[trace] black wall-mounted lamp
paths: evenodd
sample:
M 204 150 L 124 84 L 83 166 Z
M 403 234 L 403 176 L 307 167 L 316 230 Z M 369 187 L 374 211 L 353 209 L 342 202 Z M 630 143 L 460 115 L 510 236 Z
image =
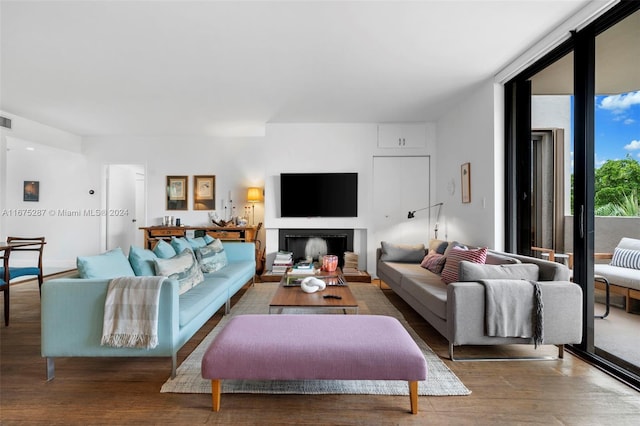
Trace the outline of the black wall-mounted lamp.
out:
M 443 204 L 445 203 L 441 202 L 430 206 L 418 209 L 411 211 L 408 212 L 407 218 L 410 219 L 414 218 L 416 212 L 424 210 L 430 210 L 431 208 L 438 207 L 437 215 L 434 228 L 434 238 L 437 239 L 438 237 L 438 229 L 440 216 Z

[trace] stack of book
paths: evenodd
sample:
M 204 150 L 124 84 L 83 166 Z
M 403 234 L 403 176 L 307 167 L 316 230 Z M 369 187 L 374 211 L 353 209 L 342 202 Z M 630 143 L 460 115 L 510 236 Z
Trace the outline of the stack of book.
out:
M 345 252 L 344 257 L 344 262 L 343 271 L 345 272 L 350 271 L 354 271 L 358 269 L 358 254 L 351 252 Z
M 290 274 L 297 275 L 314 275 L 315 271 L 314 265 L 312 261 L 300 261 L 295 264 L 291 269 Z
M 272 267 L 272 273 L 277 274 L 284 274 L 287 270 L 289 268 L 293 266 L 293 253 L 285 251 L 279 251 L 276 255 Z

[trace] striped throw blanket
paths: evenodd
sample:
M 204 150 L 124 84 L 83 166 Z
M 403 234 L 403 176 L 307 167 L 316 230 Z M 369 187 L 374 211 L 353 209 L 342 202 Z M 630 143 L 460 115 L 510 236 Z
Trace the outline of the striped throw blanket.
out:
M 105 302 L 102 339 L 100 344 L 104 346 L 142 348 L 150 349 L 158 346 L 158 313 L 161 285 L 165 278 L 161 276 L 145 276 L 143 277 L 123 277 L 115 278 L 110 281 Z

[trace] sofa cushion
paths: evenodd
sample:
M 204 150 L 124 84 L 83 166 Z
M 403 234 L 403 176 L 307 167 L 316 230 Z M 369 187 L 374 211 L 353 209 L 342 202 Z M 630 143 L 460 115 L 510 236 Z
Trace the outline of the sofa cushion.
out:
M 171 240 L 171 245 L 174 249 L 176 253 L 181 253 L 186 249 L 193 251 L 193 249 L 190 243 L 183 237 L 172 237 Z
M 446 318 L 447 296 L 447 287 L 442 281 L 438 275 L 432 274 L 426 274 L 421 276 L 403 276 L 401 283 L 401 288 L 418 300 L 436 315 L 444 320 Z
M 202 313 L 205 308 L 216 301 L 216 299 L 222 298 L 227 299 L 229 292 L 226 284 L 226 278 L 222 277 L 207 277 L 202 283 L 179 296 L 179 324 L 181 327 L 187 324 L 197 316 Z
M 466 250 L 456 247 L 450 251 L 447 257 L 446 262 L 441 275 L 442 280 L 447 284 L 458 281 L 459 261 L 466 260 L 475 263 L 485 264 L 487 248 L 486 247 L 478 249 Z
M 491 265 L 514 264 L 519 264 L 523 262 L 513 257 L 495 252 L 488 249 L 485 263 Z
M 464 282 L 467 281 L 477 281 L 485 279 L 520 279 L 537 281 L 539 277 L 539 267 L 535 264 L 522 263 L 518 264 L 493 265 L 485 264 L 478 264 L 464 260 L 459 262 L 459 270 L 458 281 Z
M 411 245 L 405 244 L 395 244 L 383 241 L 381 242 L 382 250 L 381 260 L 385 261 L 404 262 L 413 262 L 417 263 L 421 262 L 425 255 L 425 248 L 424 244 Z
M 154 252 L 158 258 L 166 259 L 174 257 L 177 254 L 174 248 L 170 244 L 163 240 L 160 240 L 153 249 L 153 253 Z
M 640 270 L 640 250 L 626 249 L 617 247 L 614 249 L 614 253 L 610 265 L 625 268 Z
M 444 253 L 443 253 L 446 258 L 452 250 L 457 247 L 458 248 L 464 249 L 468 249 L 469 248 L 465 245 L 456 241 L 451 241 L 447 246 Z
M 199 266 L 191 249 L 185 249 L 183 252 L 169 259 L 164 259 L 158 258 L 154 260 L 156 275 L 163 276 L 179 281 L 179 294 L 185 293 L 202 282 L 204 278 Z
M 208 244 L 203 237 L 197 237 L 193 238 L 185 237 L 185 239 L 190 245 L 194 250 L 198 248 L 204 247 Z
M 422 267 L 434 273 L 439 275 L 442 271 L 444 267 L 446 260 L 445 256 L 441 254 L 435 253 L 430 253 L 425 256 L 420 265 Z
M 155 268 L 154 259 L 158 259 L 156 255 L 153 251 L 134 246 L 131 246 L 129 252 L 129 262 L 136 276 L 155 276 Z
M 429 243 L 429 247 L 428 248 L 430 253 L 444 254 L 445 251 L 448 246 L 449 243 L 447 241 L 435 239 L 431 239 Z
M 607 264 L 594 264 L 594 274 L 603 276 L 607 278 L 611 284 L 636 290 L 640 290 L 640 271 L 635 269 L 618 267 Z
M 225 267 L 228 263 L 227 257 L 222 243 L 218 238 L 211 243 L 202 248 L 198 248 L 195 250 L 196 256 L 202 272 L 209 273 L 217 271 Z
M 120 247 L 101 254 L 92 256 L 81 256 L 77 257 L 77 268 L 79 272 L 80 278 L 103 278 L 107 279 L 121 277 L 136 276 L 127 258 Z

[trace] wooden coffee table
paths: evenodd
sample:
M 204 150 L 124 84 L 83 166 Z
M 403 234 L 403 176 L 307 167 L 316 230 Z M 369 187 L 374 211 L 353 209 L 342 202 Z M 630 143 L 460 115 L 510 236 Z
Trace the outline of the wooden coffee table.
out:
M 346 283 L 341 285 L 327 285 L 325 290 L 312 293 L 305 293 L 298 284 L 297 286 L 285 285 L 288 277 L 286 273 L 282 278 L 279 286 L 269 306 L 269 313 L 281 313 L 284 308 L 296 308 L 308 310 L 331 309 L 340 310 L 347 314 L 347 310 L 352 310 L 356 315 L 358 312 L 358 303 Z M 341 297 L 339 298 L 325 298 L 324 295 L 333 295 Z M 327 282 L 345 281 L 343 280 L 334 280 L 328 277 Z M 341 272 L 338 268 L 335 275 L 341 276 Z M 316 276 L 322 279 L 322 274 Z

